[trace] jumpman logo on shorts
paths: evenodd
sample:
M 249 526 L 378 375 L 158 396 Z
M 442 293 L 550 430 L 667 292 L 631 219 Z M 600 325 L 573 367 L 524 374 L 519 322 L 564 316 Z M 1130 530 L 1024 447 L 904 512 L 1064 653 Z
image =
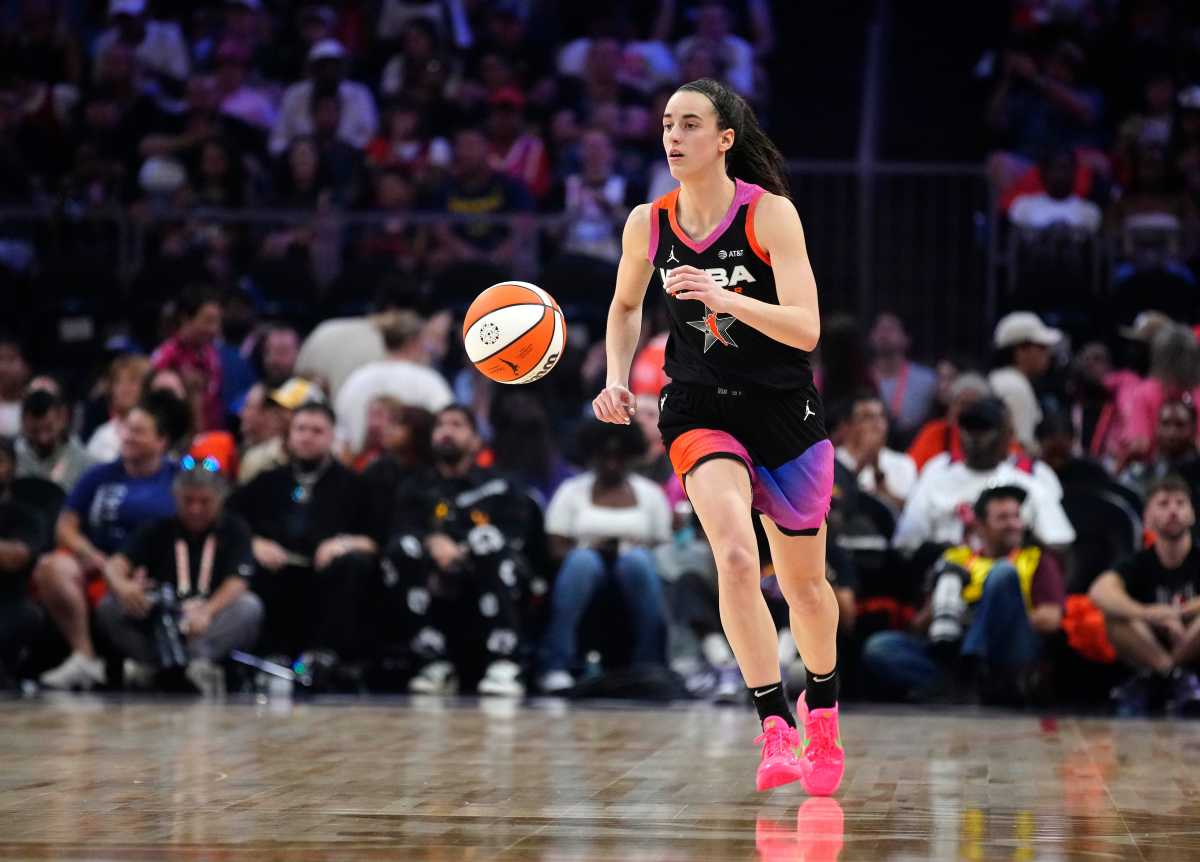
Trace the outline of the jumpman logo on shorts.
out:
M 680 262 L 675 255 L 673 243 L 670 249 L 668 258 L 666 262 L 670 263 L 671 262 L 679 263 Z
M 810 404 L 809 400 L 806 400 L 805 410 L 805 414 L 803 418 L 805 421 L 811 416 L 816 415 L 810 408 Z

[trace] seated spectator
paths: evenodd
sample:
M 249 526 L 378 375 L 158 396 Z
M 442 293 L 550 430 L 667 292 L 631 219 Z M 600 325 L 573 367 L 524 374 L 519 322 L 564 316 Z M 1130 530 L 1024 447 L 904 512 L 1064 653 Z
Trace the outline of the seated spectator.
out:
M 1046 155 L 1041 168 L 1046 188 L 1042 193 L 1020 195 L 1015 199 L 1009 212 L 1009 218 L 1015 226 L 1032 230 L 1041 230 L 1057 226 L 1077 229 L 1092 235 L 1100 230 L 1103 217 L 1099 207 L 1094 203 L 1076 194 L 1074 188 L 1076 161 L 1074 153 L 1070 150 L 1062 150 Z
M 1042 410 L 1033 385 L 1049 371 L 1052 361 L 1051 349 L 1062 340 L 1062 331 L 1047 326 L 1032 312 L 1012 312 L 998 321 L 994 333 L 994 345 L 997 350 L 1005 352 L 1007 363 L 989 373 L 988 380 L 994 394 L 1006 404 L 1012 421 L 1015 439 L 1027 452 L 1036 453 L 1035 429 L 1042 416 Z
M 675 47 L 676 56 L 681 62 L 699 44 L 715 50 L 725 71 L 724 80 L 730 87 L 747 98 L 752 98 L 756 91 L 755 48 L 746 40 L 731 31 L 730 11 L 727 5 L 719 0 L 705 0 L 695 6 L 694 31 L 679 41 Z M 754 10 L 755 24 L 762 29 L 770 30 L 770 4 L 752 3 Z M 761 39 L 770 41 L 764 34 Z
M 1141 89 L 1141 110 L 1124 118 L 1117 131 L 1117 139 L 1114 146 L 1114 161 L 1113 172 L 1117 182 L 1124 187 L 1131 182 L 1137 147 L 1144 141 L 1170 142 L 1173 137 L 1173 132 L 1176 89 L 1169 65 L 1167 60 L 1160 66 L 1150 69 L 1143 78 Z
M 147 12 L 145 0 L 115 0 L 109 4 L 108 17 L 110 26 L 97 37 L 93 50 L 97 74 L 108 56 L 118 45 L 133 48 L 139 63 L 151 80 L 151 89 L 159 94 L 160 102 L 169 103 L 181 91 L 189 72 L 189 52 L 181 29 L 175 21 L 151 19 Z
M 294 376 L 300 347 L 299 334 L 293 326 L 286 324 L 271 324 L 266 327 L 261 336 L 258 346 L 258 363 L 260 367 L 259 378 L 267 389 L 275 389 L 283 385 Z
M 17 478 L 34 477 L 54 482 L 67 492 L 72 488 L 86 470 L 96 463 L 70 429 L 70 409 L 59 391 L 37 388 L 29 391 L 22 403 L 22 432 L 15 442 Z
M 492 165 L 494 169 L 510 177 L 526 187 L 534 199 L 539 201 L 545 198 L 550 189 L 551 181 L 550 165 L 545 146 L 535 127 L 527 127 L 525 120 L 525 97 L 517 87 L 507 86 L 499 89 L 488 97 L 487 133 L 492 151 Z
M 454 693 L 461 677 L 456 665 L 482 651 L 487 665 L 477 688 L 479 694 L 518 698 L 525 692 L 518 663 L 523 629 L 522 602 L 534 585 L 532 568 L 542 555 L 541 511 L 515 486 L 492 471 L 474 465 L 481 445 L 472 414 L 461 405 L 451 405 L 438 412 L 432 432 L 433 466 L 402 485 L 394 506 L 394 518 L 379 522 L 378 534 L 386 546 L 383 564 L 389 618 L 407 620 L 402 635 L 419 668 L 409 683 L 410 692 L 428 694 Z
M 1062 489 L 1052 470 L 1042 462 L 1009 455 L 1012 432 L 1006 409 L 998 399 L 990 397 L 974 402 L 960 413 L 958 422 L 964 457 L 959 461 L 946 454 L 938 455 L 926 465 L 898 520 L 893 545 L 904 554 L 912 554 L 927 545 L 944 547 L 968 542 L 968 527 L 972 525 L 971 507 L 987 487 L 1003 484 L 1019 487 L 1026 492 L 1021 514 L 1039 544 L 1057 549 L 1069 545 L 1075 540 L 1075 533 L 1062 507 Z
M 252 83 L 250 79 L 250 52 L 243 42 L 235 38 L 226 38 L 217 46 L 215 76 L 219 98 L 219 107 L 221 114 L 234 118 L 266 134 L 274 128 L 278 117 L 277 107 L 267 88 Z
M 15 452 L 11 438 L 0 437 L 0 691 L 11 689 L 15 683 L 14 676 L 22 654 L 33 640 L 42 620 L 40 613 L 29 597 L 28 586 L 29 576 L 39 554 L 45 550 L 49 537 L 47 526 L 38 511 L 15 500 L 11 493 L 15 467 Z
M 409 175 L 401 167 L 387 166 L 376 170 L 372 177 L 372 207 L 388 214 L 386 219 L 363 226 L 357 244 L 355 277 L 377 286 L 383 272 L 402 273 L 410 277 L 416 277 L 424 270 L 429 241 L 429 229 L 425 226 L 414 223 L 408 216 L 416 204 L 417 190 Z
M 359 203 L 363 188 L 363 158 L 361 150 L 343 140 L 339 134 L 342 106 L 336 87 L 322 85 L 313 89 L 311 97 L 311 110 L 313 126 L 312 139 L 317 147 L 320 163 L 326 171 L 332 184 L 333 202 L 346 206 L 354 206 Z
M 892 430 L 901 442 L 906 444 L 932 414 L 937 388 L 937 378 L 932 368 L 909 360 L 907 356 L 910 345 L 910 338 L 900 318 L 896 314 L 882 313 L 876 319 L 868 335 L 872 356 L 872 372 L 882 400 L 887 407 L 887 417 Z
M 112 554 L 116 553 L 143 524 L 174 514 L 174 499 L 170 490 L 176 468 L 165 458 L 170 440 L 162 418 L 143 403 L 127 414 L 119 460 L 90 468 L 68 495 L 54 531 L 57 549 L 39 559 L 33 577 L 39 599 L 72 650 L 68 658 L 57 667 L 42 674 L 40 681 L 46 688 L 90 688 L 106 681 L 104 662 L 97 656 L 89 628 L 89 608 L 96 605 L 104 593 L 102 575 Z
M 573 688 L 580 663 L 577 640 L 584 613 L 601 591 L 615 587 L 632 630 L 633 646 L 631 660 L 634 665 L 664 664 L 665 604 L 651 549 L 671 539 L 671 511 L 661 487 L 631 471 L 634 462 L 645 454 L 645 440 L 640 427 L 590 423 L 580 430 L 579 450 L 590 455 L 590 470 L 563 483 L 549 503 L 545 525 L 551 556 L 562 561 L 550 598 L 549 620 L 542 647 L 540 689 L 549 693 Z
M 1162 405 L 1168 400 L 1190 400 L 1193 404 L 1200 403 L 1200 346 L 1190 328 L 1181 324 L 1173 323 L 1160 328 L 1152 338 L 1150 350 L 1150 374 L 1143 380 L 1129 386 L 1117 403 L 1122 435 L 1122 448 L 1126 460 L 1150 460 L 1156 457 L 1156 430 Z
M 405 403 L 435 412 L 450 404 L 454 399 L 449 385 L 441 375 L 427 365 L 427 355 L 422 338 L 425 331 L 425 321 L 413 311 L 397 311 L 382 315 L 378 322 L 388 356 L 383 360 L 366 364 L 349 375 L 337 395 L 336 408 L 339 419 L 339 437 L 348 444 L 352 452 L 361 452 L 364 446 L 367 409 L 372 399 L 382 395 L 389 395 Z
M 150 357 L 154 369 L 169 369 L 178 372 L 189 390 L 198 392 L 201 398 L 202 413 L 198 430 L 218 430 L 224 427 L 224 407 L 221 396 L 221 362 L 215 344 L 221 330 L 221 304 L 216 294 L 202 287 L 189 287 L 182 292 L 176 302 L 177 327 L 173 335 L 159 346 Z
M 113 360 L 106 376 L 106 398 L 109 418 L 93 432 L 87 443 L 87 452 L 94 461 L 106 462 L 119 458 L 121 435 L 125 417 L 137 404 L 142 394 L 143 386 L 150 369 L 150 362 L 144 357 L 132 354 L 124 354 Z
M 422 408 L 409 406 L 389 396 L 380 396 L 371 405 L 381 408 L 383 418 L 379 434 L 380 447 L 376 457 L 362 471 L 364 479 L 371 489 L 374 514 L 386 520 L 390 518 L 399 491 L 408 480 L 429 469 L 433 463 L 432 444 L 432 431 L 435 419 L 434 414 Z M 380 529 L 390 529 L 389 523 Z
M 529 492 L 543 509 L 563 482 L 579 472 L 562 456 L 544 403 L 538 396 L 517 392 L 497 400 L 491 411 L 493 467 L 500 473 L 516 480 Z
M 925 606 L 913 622 L 912 632 L 887 631 L 874 634 L 865 643 L 862 659 L 866 673 L 882 693 L 914 700 L 926 699 L 954 680 L 979 683 L 984 700 L 1018 701 L 1029 696 L 1034 671 L 1046 638 L 1059 629 L 1066 593 L 1063 569 L 1053 554 L 1023 542 L 1026 526 L 1021 514 L 1026 491 L 1018 487 L 1001 485 L 986 489 L 972 507 L 978 536 L 975 545 L 957 545 L 946 550 L 932 572 L 932 587 Z
M 1004 136 L 1008 151 L 995 153 L 989 158 L 988 172 L 992 187 L 1001 195 L 1026 171 L 1041 152 L 1048 148 L 1071 149 L 1094 147 L 1100 145 L 1104 103 L 1102 93 L 1080 81 L 1086 57 L 1077 44 L 1063 40 L 1039 58 L 1015 50 L 1004 55 L 1002 75 L 988 106 L 987 121 L 994 131 Z
M 293 84 L 284 92 L 278 119 L 270 137 L 269 151 L 275 155 L 283 154 L 295 139 L 313 135 L 315 130 L 315 118 L 312 112 L 314 90 L 321 86 L 334 89 L 340 102 L 337 135 L 342 141 L 359 150 L 365 148 L 376 132 L 378 121 L 374 100 L 369 90 L 361 84 L 346 80 L 346 51 L 336 39 L 323 39 L 312 46 L 308 56 L 308 79 Z
M 265 605 L 264 647 L 267 651 L 293 658 L 309 652 L 327 653 L 331 664 L 361 660 L 370 634 L 367 597 L 375 576 L 375 542 L 365 534 L 370 525 L 369 498 L 361 479 L 333 458 L 335 415 L 327 405 L 318 401 L 299 404 L 291 418 L 287 441 L 289 464 L 261 473 L 230 495 L 229 509 L 243 518 L 253 534 L 252 549 L 257 568 L 253 588 Z
M 908 453 L 920 471 L 935 456 L 947 452 L 953 460 L 961 460 L 963 456 L 958 418 L 964 409 L 978 400 L 992 394 L 986 379 L 975 373 L 969 372 L 958 375 L 947 391 L 948 404 L 945 417 L 932 419 L 921 427 L 909 448 Z M 1019 452 L 1019 445 L 1014 443 L 1014 453 Z
M 451 176 L 445 185 L 434 193 L 433 208 L 455 215 L 504 216 L 525 213 L 532 209 L 532 200 L 524 185 L 493 169 L 490 164 L 487 139 L 479 129 L 469 128 L 460 131 L 455 137 Z M 449 226 L 439 225 L 436 230 L 439 246 L 436 257 L 443 265 L 467 261 L 485 261 L 499 267 L 511 267 L 520 254 L 526 251 L 527 229 L 483 220 Z
M 1200 651 L 1200 554 L 1191 535 L 1195 520 L 1191 489 L 1181 477 L 1167 475 L 1151 486 L 1146 501 L 1143 526 L 1155 536 L 1154 544 L 1117 563 L 1114 568 L 1097 577 L 1089 591 L 1089 597 L 1104 615 L 1109 639 L 1119 658 L 1134 670 L 1133 679 L 1113 691 L 1113 701 L 1119 713 L 1127 715 L 1146 714 L 1153 700 L 1168 699 L 1179 712 L 1194 713 L 1200 704 L 1200 682 L 1195 673 Z
M 1106 216 L 1109 231 L 1113 237 L 1120 240 L 1122 256 L 1136 263 L 1141 262 L 1142 243 L 1149 241 L 1148 251 L 1160 246 L 1154 235 L 1158 231 L 1167 235 L 1166 247 L 1171 256 L 1178 257 L 1182 250 L 1177 237 L 1171 238 L 1195 217 L 1189 201 L 1173 178 L 1167 156 L 1167 141 L 1150 139 L 1140 141 L 1133 153 L 1132 177 L 1128 186 L 1110 206 Z M 1149 237 L 1138 237 L 1140 231 L 1147 231 Z
M 242 451 L 237 479 L 239 485 L 245 485 L 261 474 L 287 464 L 289 456 L 286 445 L 287 434 L 294 411 L 309 403 L 325 403 L 325 398 L 319 387 L 304 378 L 292 378 L 277 389 L 264 392 L 259 413 L 252 412 L 253 439 L 257 440 Z
M 366 152 L 367 161 L 375 168 L 399 168 L 421 185 L 431 183 L 451 164 L 452 154 L 450 144 L 444 137 L 427 135 L 424 130 L 424 119 L 413 100 L 398 96 L 387 108 L 382 135 L 371 141 Z
M 1168 475 L 1176 475 L 1189 483 L 1193 496 L 1200 497 L 1200 450 L 1197 446 L 1197 411 L 1192 401 L 1165 401 L 1160 409 L 1155 439 L 1155 455 L 1153 460 L 1134 462 L 1127 466 L 1118 477 L 1120 482 L 1135 491 L 1145 501 L 1151 486 Z
M 855 474 L 859 488 L 878 497 L 898 510 L 902 508 L 917 479 L 917 468 L 912 458 L 903 452 L 898 452 L 887 447 L 888 416 L 880 396 L 867 392 L 854 398 L 851 405 L 850 424 L 845 443 L 837 448 L 836 457 L 844 466 Z
M 216 462 L 198 462 L 187 457 L 172 483 L 177 515 L 143 525 L 120 550 L 109 558 L 105 573 L 109 590 L 96 609 L 97 625 L 122 658 L 135 662 L 131 676 L 144 678 L 162 670 L 180 672 L 207 696 L 222 691 L 223 671 L 218 665 L 235 649 L 250 650 L 256 642 L 263 615 L 263 604 L 247 587 L 255 569 L 249 529 L 239 518 L 222 512 L 227 487 Z M 154 634 L 156 614 L 175 614 L 178 601 L 178 630 L 186 640 L 186 666 L 164 665 L 165 654 Z M 174 600 L 164 605 L 164 592 Z
M 615 154 L 610 137 L 603 130 L 593 129 L 583 133 L 580 142 L 580 171 L 567 175 L 563 182 L 561 207 L 564 220 L 564 233 L 562 247 L 564 252 L 598 259 L 614 264 L 619 260 L 621 252 L 621 232 L 629 210 L 643 199 L 644 190 L 615 170 Z
M 15 437 L 20 431 L 21 402 L 31 373 L 23 346 L 13 335 L 0 334 L 0 436 Z
M 1084 455 L 1076 454 L 1079 450 L 1076 430 L 1069 417 L 1059 411 L 1046 414 L 1037 427 L 1036 434 L 1043 462 L 1052 469 L 1063 487 L 1093 485 L 1102 485 L 1111 480 L 1110 475 L 1099 461 Z
M 1088 457 L 1110 469 L 1120 458 L 1121 439 L 1120 416 L 1117 406 L 1123 389 L 1141 379 L 1131 372 L 1114 370 L 1111 355 L 1106 344 L 1094 341 L 1083 344 L 1072 361 L 1067 381 L 1067 394 L 1069 398 L 1069 420 L 1077 437 L 1072 446 Z M 1049 460 L 1043 450 L 1043 460 Z

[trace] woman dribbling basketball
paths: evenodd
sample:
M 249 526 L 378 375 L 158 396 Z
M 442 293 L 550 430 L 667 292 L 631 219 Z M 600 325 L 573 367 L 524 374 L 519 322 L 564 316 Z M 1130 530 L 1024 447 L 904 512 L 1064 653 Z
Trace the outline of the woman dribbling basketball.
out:
M 592 402 L 596 416 L 606 422 L 629 423 L 636 402 L 626 384 L 640 329 L 643 298 L 656 270 L 666 294 L 671 323 L 664 368 L 671 381 L 661 395 L 660 430 L 671 460 L 711 544 L 718 568 L 720 619 L 762 721 L 759 791 L 800 779 L 810 794 L 827 795 L 836 791 L 845 766 L 838 726 L 836 655 L 837 601 L 825 574 L 826 517 L 831 499 L 834 457 L 808 360 L 820 334 L 817 292 L 799 216 L 788 197 L 782 158 L 743 99 L 718 82 L 702 79 L 682 86 L 668 101 L 663 117 L 663 145 L 678 189 L 631 212 L 623 233 L 623 251 L 607 325 L 607 386 Z M 753 522 L 754 512 L 762 518 L 779 582 L 790 609 L 791 629 L 808 673 L 806 690 L 797 703 L 802 726 L 798 731 L 781 684 L 775 627 L 760 589 L 760 567 Z

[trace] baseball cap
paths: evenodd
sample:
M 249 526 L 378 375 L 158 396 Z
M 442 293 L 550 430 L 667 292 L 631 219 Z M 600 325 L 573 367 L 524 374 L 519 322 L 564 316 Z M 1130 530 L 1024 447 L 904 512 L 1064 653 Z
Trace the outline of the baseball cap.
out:
M 1023 311 L 1016 311 L 1004 316 L 997 324 L 994 333 L 994 343 L 997 348 L 1002 349 L 1025 343 L 1033 343 L 1049 347 L 1058 344 L 1064 336 L 1060 330 L 1046 326 L 1035 313 Z
M 345 57 L 346 53 L 344 48 L 338 40 L 334 39 L 322 39 L 314 44 L 309 53 L 307 58 L 310 62 L 328 59 L 341 59 Z
M 110 17 L 121 15 L 139 16 L 145 13 L 145 0 L 113 0 L 110 4 L 108 13 Z
M 1120 327 L 1118 331 L 1121 336 L 1128 339 L 1145 342 L 1149 342 L 1157 332 L 1165 326 L 1173 322 L 1169 316 L 1162 312 L 1150 310 L 1138 314 L 1130 326 Z
M 267 394 L 268 400 L 288 410 L 295 410 L 307 403 L 325 403 L 326 399 L 321 389 L 314 383 L 306 379 L 294 376 L 277 388 Z
M 978 430 L 988 430 L 1002 427 L 1007 422 L 1007 409 L 1003 401 L 994 396 L 987 396 L 976 401 L 963 408 L 958 417 L 958 423 L 961 428 L 971 431 Z

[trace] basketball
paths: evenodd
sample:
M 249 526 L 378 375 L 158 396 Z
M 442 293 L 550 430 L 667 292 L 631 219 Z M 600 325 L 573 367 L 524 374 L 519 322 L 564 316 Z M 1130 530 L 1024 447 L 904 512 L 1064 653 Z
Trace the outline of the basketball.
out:
M 492 380 L 507 384 L 524 384 L 534 382 L 547 374 L 561 357 L 566 342 L 566 324 L 561 310 L 555 300 L 544 290 L 528 282 L 506 281 L 489 287 L 475 299 L 468 310 L 463 327 L 464 344 L 467 355 L 479 371 Z

